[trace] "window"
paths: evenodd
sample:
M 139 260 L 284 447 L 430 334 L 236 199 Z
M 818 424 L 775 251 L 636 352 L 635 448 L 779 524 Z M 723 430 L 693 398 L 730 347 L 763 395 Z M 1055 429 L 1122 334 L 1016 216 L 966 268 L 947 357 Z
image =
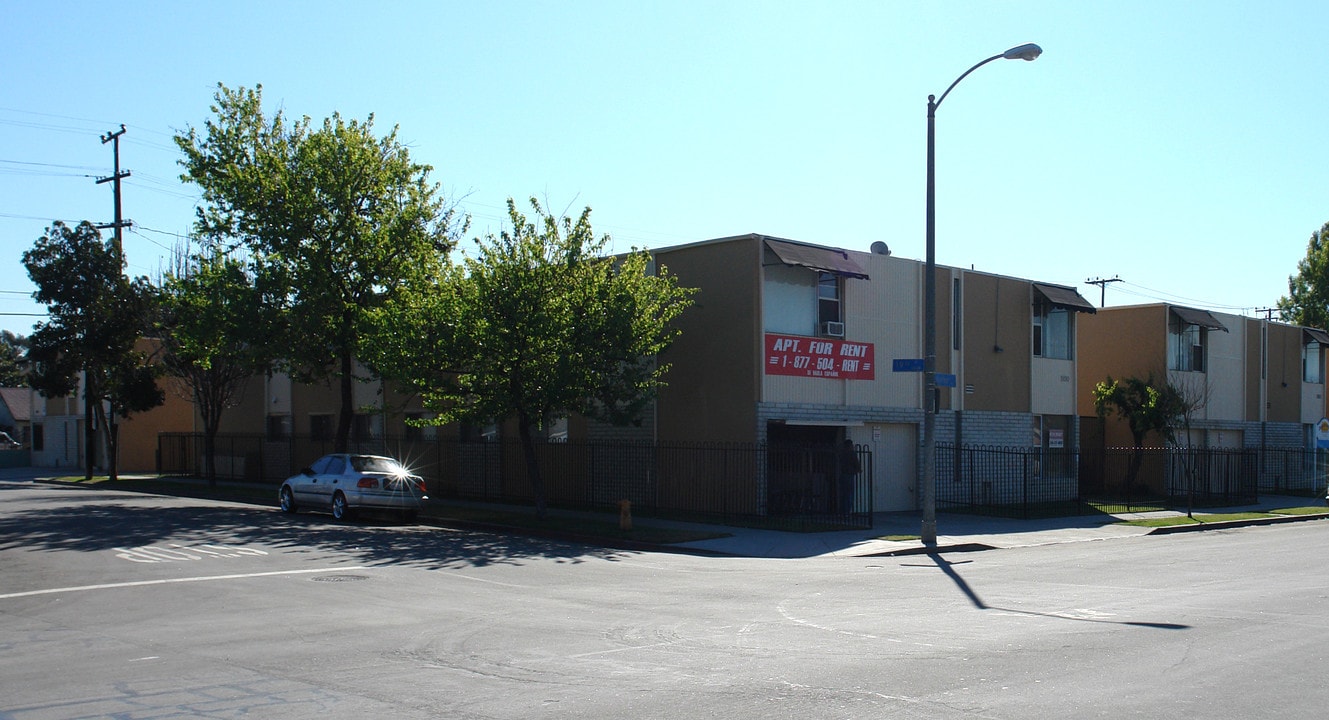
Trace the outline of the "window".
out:
M 266 419 L 266 436 L 268 440 L 281 440 L 290 438 L 292 430 L 292 419 L 290 415 L 269 415 Z
M 1170 370 L 1197 372 L 1205 372 L 1205 348 L 1206 332 L 1204 328 L 1197 324 L 1187 322 L 1174 314 L 1169 321 L 1168 350 Z
M 1033 356 L 1067 360 L 1072 359 L 1072 349 L 1074 345 L 1072 332 L 1071 311 L 1067 308 L 1041 299 L 1034 304 L 1033 319 Z
M 309 416 L 310 426 L 310 438 L 316 440 L 327 440 L 332 438 L 334 431 L 333 414 L 312 414 Z
M 39 452 L 44 451 L 44 424 L 32 424 L 32 442 L 31 447 L 33 451 Z
M 956 278 L 950 282 L 950 349 L 960 349 L 960 330 L 961 326 L 960 321 L 960 278 Z
M 1302 361 L 1303 369 L 1303 381 L 1307 383 L 1323 383 L 1323 347 L 1319 341 L 1311 340 L 1303 345 Z
M 420 425 L 421 422 L 429 419 L 433 416 L 418 412 L 406 413 L 405 439 L 409 441 L 434 441 L 437 436 L 437 425 Z
M 829 322 L 843 322 L 841 307 L 841 292 L 842 282 L 840 277 L 833 273 L 818 273 L 818 322 L 820 327 Z
M 352 434 L 355 441 L 363 441 L 380 438 L 382 434 L 382 415 L 360 413 L 353 416 Z

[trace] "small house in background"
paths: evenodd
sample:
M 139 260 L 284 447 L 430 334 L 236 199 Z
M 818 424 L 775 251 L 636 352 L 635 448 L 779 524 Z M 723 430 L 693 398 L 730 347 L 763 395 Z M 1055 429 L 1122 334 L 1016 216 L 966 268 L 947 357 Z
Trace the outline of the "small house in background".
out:
M 33 392 L 29 387 L 20 388 L 0 388 L 0 429 L 6 432 L 15 440 L 29 448 L 32 443 L 32 398 Z

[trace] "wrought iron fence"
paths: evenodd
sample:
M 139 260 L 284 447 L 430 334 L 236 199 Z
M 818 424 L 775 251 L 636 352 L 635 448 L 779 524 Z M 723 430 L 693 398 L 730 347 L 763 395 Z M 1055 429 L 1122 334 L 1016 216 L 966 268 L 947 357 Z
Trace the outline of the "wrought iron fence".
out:
M 1324 465 L 1315 463 L 1315 452 L 1285 449 L 1163 448 L 1112 448 L 1088 452 L 1030 447 L 963 446 L 938 444 L 936 494 L 939 509 L 1023 518 L 1176 508 L 1230 506 L 1256 503 L 1260 490 L 1313 492 L 1325 486 Z
M 960 446 L 940 442 L 937 447 L 936 476 L 937 509 L 1023 518 L 1075 514 L 1081 511 L 1076 454 L 1067 448 L 1046 450 L 1034 447 Z
M 865 447 L 854 450 L 861 470 L 855 475 L 840 472 L 843 463 L 835 447 L 710 443 L 538 442 L 535 455 L 546 501 L 551 507 L 615 510 L 621 500 L 628 500 L 637 514 L 799 530 L 872 527 L 872 455 Z M 453 439 L 386 437 L 351 442 L 348 451 L 389 455 L 398 458 L 424 478 L 435 497 L 523 504 L 533 502 L 534 492 L 524 451 L 518 441 L 465 442 Z M 271 439 L 259 434 L 218 435 L 215 454 L 218 477 L 276 484 L 332 449 L 332 442 L 304 437 Z M 203 437 L 201 433 L 162 433 L 158 440 L 158 471 L 164 474 L 204 475 Z
M 1300 495 L 1323 495 L 1326 489 L 1326 479 L 1329 475 L 1329 452 L 1292 447 L 1288 448 L 1262 448 L 1259 465 L 1259 489 L 1278 493 Z

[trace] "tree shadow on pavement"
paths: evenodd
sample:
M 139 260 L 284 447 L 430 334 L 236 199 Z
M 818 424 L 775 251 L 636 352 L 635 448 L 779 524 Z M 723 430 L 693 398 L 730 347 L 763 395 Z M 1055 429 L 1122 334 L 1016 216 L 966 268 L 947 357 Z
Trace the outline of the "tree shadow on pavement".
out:
M 360 565 L 403 565 L 427 569 L 452 569 L 543 560 L 576 563 L 590 559 L 615 560 L 634 553 L 566 542 L 477 531 L 463 531 L 420 525 L 399 525 L 367 517 L 364 521 L 346 524 L 321 515 L 285 515 L 275 508 L 215 504 L 183 498 L 139 497 L 70 488 L 72 504 L 6 510 L 0 516 L 0 550 L 23 548 L 31 550 L 96 552 L 172 543 L 180 544 L 255 545 L 270 551 L 336 553 Z

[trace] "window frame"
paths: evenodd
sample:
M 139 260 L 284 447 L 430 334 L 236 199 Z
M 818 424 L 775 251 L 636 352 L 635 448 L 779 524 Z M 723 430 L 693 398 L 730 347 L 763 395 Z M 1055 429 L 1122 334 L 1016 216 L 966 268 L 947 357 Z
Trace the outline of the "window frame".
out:
M 1208 344 L 1207 339 L 1208 329 L 1196 323 L 1190 323 L 1174 313 L 1170 319 L 1168 331 L 1168 368 L 1172 371 L 1206 373 Z M 1200 348 L 1199 362 L 1197 364 L 1195 351 L 1196 347 Z M 1194 342 L 1185 342 L 1189 338 L 1193 338 Z
M 1050 301 L 1042 296 L 1033 303 L 1032 320 L 1032 357 L 1057 360 L 1075 360 L 1075 330 L 1074 313 L 1071 308 Z M 1054 333 L 1050 332 L 1055 326 L 1049 321 L 1054 314 L 1065 319 L 1059 323 L 1065 332 L 1058 331 L 1054 334 L 1062 334 L 1064 354 L 1049 354 L 1048 350 L 1050 346 L 1049 339 Z

